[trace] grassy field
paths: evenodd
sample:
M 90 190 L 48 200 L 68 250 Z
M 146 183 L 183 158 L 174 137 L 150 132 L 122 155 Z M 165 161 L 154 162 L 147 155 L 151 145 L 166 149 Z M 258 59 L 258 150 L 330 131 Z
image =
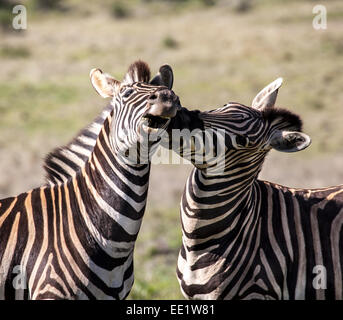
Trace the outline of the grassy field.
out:
M 343 90 L 343 2 L 339 0 L 324 1 L 328 13 L 326 30 L 316 30 L 312 27 L 313 7 L 319 2 L 310 0 L 212 1 L 198 0 L 180 1 L 109 1 L 86 2 L 79 0 L 60 1 L 61 6 L 53 10 L 41 9 L 37 0 L 24 2 L 28 10 L 27 30 L 19 32 L 5 26 L 11 12 L 6 8 L 0 8 L 0 197 L 14 195 L 39 185 L 43 182 L 42 158 L 52 149 L 67 142 L 96 116 L 106 103 L 91 88 L 88 75 L 91 68 L 98 67 L 121 79 L 130 63 L 139 58 L 149 63 L 154 74 L 164 62 L 173 66 L 175 78 L 174 89 L 185 107 L 207 109 L 218 107 L 231 100 L 249 104 L 260 89 L 280 75 L 285 79 L 279 93 L 278 104 L 300 114 L 303 118 L 305 132 L 312 137 L 312 146 L 301 153 L 289 155 L 274 152 L 268 157 L 261 178 L 295 187 L 317 187 L 343 183 Z M 152 170 L 148 207 L 137 244 L 135 261 L 136 279 L 130 299 L 182 299 L 175 274 L 176 261 L 181 239 L 178 208 L 180 197 L 190 166 L 157 165 Z

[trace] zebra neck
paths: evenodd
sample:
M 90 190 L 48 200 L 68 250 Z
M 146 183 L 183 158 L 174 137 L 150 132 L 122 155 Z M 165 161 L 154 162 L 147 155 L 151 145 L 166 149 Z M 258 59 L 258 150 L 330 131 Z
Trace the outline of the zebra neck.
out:
M 186 184 L 186 189 L 183 195 L 181 203 L 181 217 L 184 237 L 183 240 L 186 245 L 191 247 L 208 241 L 217 239 L 224 235 L 227 239 L 235 235 L 237 230 L 241 230 L 252 218 L 255 219 L 256 205 L 255 197 L 256 193 L 255 182 L 254 178 L 240 181 L 233 180 L 229 178 L 214 177 L 208 176 L 198 169 L 194 169 Z
M 246 167 L 242 167 L 240 164 L 236 165 L 226 167 L 218 172 L 218 168 L 208 168 L 204 170 L 194 169 L 188 181 L 191 192 L 196 198 L 206 198 L 208 199 L 217 196 L 226 201 L 234 201 L 237 195 L 249 195 L 253 190 L 252 186 L 257 179 L 257 177 L 260 171 L 261 165 Z
M 150 164 L 138 165 L 134 166 L 126 163 L 113 151 L 109 139 L 113 109 L 109 107 L 103 112 L 101 117 L 85 130 L 67 146 L 59 149 L 49 155 L 45 163 L 45 168 L 48 173 L 48 182 L 53 187 L 57 185 L 68 190 L 75 220 L 81 217 L 82 224 L 86 227 L 79 231 L 87 234 L 86 239 L 94 239 L 98 246 L 110 255 L 120 249 L 121 255 L 132 251 L 140 226 L 146 203 L 150 168 Z
M 85 168 L 90 161 L 93 154 L 100 148 L 96 145 L 100 139 L 102 142 L 105 138 L 107 144 L 114 111 L 113 107 L 110 103 L 93 122 L 85 128 L 68 144 L 62 147 L 57 148 L 47 155 L 44 164 L 44 168 L 46 172 L 46 176 L 47 184 L 50 185 L 60 184 L 66 182 L 80 173 L 83 168 Z M 120 161 L 123 157 L 117 156 L 115 152 L 112 151 L 112 147 L 110 147 L 112 153 L 121 167 L 127 167 L 128 172 L 132 169 L 140 171 L 145 170 L 146 166 L 132 164 L 130 163 L 126 164 L 125 161 Z
M 82 170 L 76 176 L 77 183 L 82 187 L 81 193 L 87 194 L 87 199 L 84 204 L 83 208 L 84 212 L 83 216 L 87 219 L 87 215 L 91 214 L 96 216 L 97 225 L 95 225 L 96 231 L 103 237 L 98 239 L 100 243 L 106 238 L 112 241 L 112 246 L 116 246 L 115 241 L 122 242 L 124 238 L 133 245 L 141 225 L 143 215 L 145 210 L 148 188 L 150 169 L 150 164 L 131 165 L 124 162 L 120 156 L 116 155 L 111 147 L 109 136 L 110 132 L 111 116 L 104 123 L 99 134 L 92 153 Z

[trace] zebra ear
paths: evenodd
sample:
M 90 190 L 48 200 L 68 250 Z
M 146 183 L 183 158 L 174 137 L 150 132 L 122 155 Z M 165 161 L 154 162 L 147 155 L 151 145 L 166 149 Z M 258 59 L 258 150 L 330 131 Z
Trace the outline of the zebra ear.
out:
M 311 138 L 307 135 L 301 132 L 296 131 L 292 131 L 276 130 L 272 135 L 270 139 L 269 145 L 276 150 L 283 152 L 297 152 L 302 150 L 308 147 L 311 143 Z
M 111 76 L 107 74 L 105 74 L 99 69 L 92 69 L 90 72 L 90 79 L 92 84 L 94 88 L 97 92 L 100 95 L 104 98 L 113 97 L 115 94 L 120 85 L 120 82 Z
M 252 107 L 260 111 L 266 110 L 274 107 L 276 100 L 278 92 L 278 89 L 281 87 L 283 80 L 282 78 L 278 78 L 263 89 L 259 92 L 253 100 L 252 103 Z
M 164 65 L 160 67 L 159 72 L 150 82 L 150 84 L 155 85 L 162 86 L 166 86 L 167 88 L 171 90 L 172 88 L 174 79 L 173 74 L 172 68 L 168 65 Z

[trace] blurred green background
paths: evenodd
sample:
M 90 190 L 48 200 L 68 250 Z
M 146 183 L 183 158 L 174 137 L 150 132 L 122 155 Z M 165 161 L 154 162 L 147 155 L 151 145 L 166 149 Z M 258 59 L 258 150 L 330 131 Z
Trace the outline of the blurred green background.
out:
M 44 176 L 42 165 L 44 156 L 55 147 L 65 144 L 96 116 L 107 102 L 101 99 L 91 87 L 88 76 L 91 68 L 98 67 L 121 79 L 130 63 L 139 58 L 149 63 L 154 74 L 162 64 L 168 63 L 173 67 L 175 78 L 174 91 L 179 95 L 183 105 L 190 108 L 212 109 L 231 101 L 249 104 L 259 90 L 279 76 L 284 77 L 284 83 L 279 92 L 278 104 L 300 114 L 304 122 L 304 131 L 312 137 L 312 146 L 303 152 L 289 155 L 272 152 L 265 163 L 261 178 L 295 187 L 319 187 L 343 183 L 343 0 L 314 1 L 304 0 L 151 0 L 113 1 L 50 0 L 14 1 L 0 1 L 0 196 L 4 197 L 25 191 L 42 183 Z M 181 239 L 178 206 L 185 181 L 191 167 L 187 165 L 156 165 L 152 169 L 148 206 L 136 247 L 135 260 L 135 283 L 129 299 L 182 299 L 175 274 L 176 262 Z M 12 7 L 19 2 L 27 7 L 27 30 L 16 31 L 12 27 Z M 314 15 L 312 11 L 316 4 L 324 4 L 327 10 L 327 30 L 315 30 L 312 25 Z

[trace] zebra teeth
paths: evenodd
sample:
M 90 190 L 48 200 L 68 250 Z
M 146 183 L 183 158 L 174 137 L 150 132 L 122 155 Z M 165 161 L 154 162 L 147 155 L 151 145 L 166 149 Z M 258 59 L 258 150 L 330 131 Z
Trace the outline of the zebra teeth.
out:
M 156 116 L 149 114 L 147 114 L 142 117 L 143 122 L 143 126 L 153 129 L 160 129 L 165 127 L 170 119 L 169 117 L 161 116 Z
M 144 124 L 142 124 L 142 127 L 145 132 L 149 134 L 153 133 L 157 133 L 160 128 L 153 128 L 148 126 Z

